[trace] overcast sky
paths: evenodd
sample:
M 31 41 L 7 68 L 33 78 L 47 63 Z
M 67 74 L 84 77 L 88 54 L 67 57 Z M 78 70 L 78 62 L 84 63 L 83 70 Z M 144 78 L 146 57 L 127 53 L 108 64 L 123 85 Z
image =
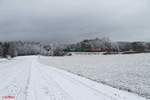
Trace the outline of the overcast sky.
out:
M 139 41 L 137 40 L 145 41 L 150 41 L 150 0 L 0 0 L 0 41 L 9 40 L 28 40 L 45 41 L 52 42 L 50 41 L 69 42 L 76 42 L 82 39 L 88 38 L 103 37 L 108 37 L 115 41 Z

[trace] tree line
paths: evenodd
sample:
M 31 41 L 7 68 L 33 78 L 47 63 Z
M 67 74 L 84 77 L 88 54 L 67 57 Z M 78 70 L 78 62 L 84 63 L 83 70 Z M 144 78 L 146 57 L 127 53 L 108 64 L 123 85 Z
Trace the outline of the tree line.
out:
M 150 52 L 150 42 L 113 42 L 108 38 L 98 38 L 94 39 L 87 39 L 82 41 L 75 44 L 68 45 L 65 49 L 65 51 L 72 52 L 111 52 L 109 53 L 113 52 L 116 52 L 131 53 L 149 52 Z
M 133 53 L 137 53 L 150 52 L 150 42 L 113 42 L 108 38 L 97 38 L 93 39 L 87 39 L 80 42 L 74 44 L 64 45 L 60 45 L 49 44 L 43 45 L 39 42 L 33 42 L 35 41 L 29 42 L 20 41 L 6 42 L 0 42 L 0 57 L 11 57 L 29 55 L 37 55 L 39 54 L 47 56 L 61 56 L 68 55 L 68 52 L 105 52 L 106 54 L 121 53 L 126 54 Z
M 0 42 L 0 57 L 5 57 L 3 58 L 10 57 L 22 56 L 27 55 L 36 55 L 40 53 L 40 52 L 44 52 L 42 48 L 41 50 L 41 44 L 38 42 L 26 42 L 18 41 L 15 41 L 11 42 Z

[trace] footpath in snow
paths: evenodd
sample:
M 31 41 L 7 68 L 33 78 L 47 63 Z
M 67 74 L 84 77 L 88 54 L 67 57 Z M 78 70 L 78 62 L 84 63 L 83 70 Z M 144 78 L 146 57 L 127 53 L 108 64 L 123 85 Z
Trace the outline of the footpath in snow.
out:
M 0 62 L 0 100 L 146 100 L 146 99 L 137 95 L 123 91 L 114 88 L 101 84 L 95 82 L 76 75 L 70 73 L 53 67 L 51 66 L 44 65 L 38 62 L 38 57 L 34 56 L 29 56 L 31 57 L 20 57 L 13 59 L 15 60 Z

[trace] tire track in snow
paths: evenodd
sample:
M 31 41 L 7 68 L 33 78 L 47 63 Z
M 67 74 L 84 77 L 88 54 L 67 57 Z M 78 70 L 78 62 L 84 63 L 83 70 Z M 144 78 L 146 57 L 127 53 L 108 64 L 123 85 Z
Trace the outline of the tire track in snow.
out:
M 119 98 L 119 99 L 115 97 L 113 97 L 102 92 L 101 92 L 89 87 L 88 85 L 82 84 L 80 84 L 82 83 L 76 80 L 72 79 L 72 77 L 68 77 L 68 75 L 66 78 L 64 72 L 63 74 L 59 72 L 58 72 L 52 68 L 49 67 L 51 66 L 46 66 L 41 64 L 41 66 L 45 67 L 44 66 L 47 68 L 43 69 L 45 68 L 42 69 L 45 70 L 44 72 L 51 75 L 48 76 L 52 79 L 55 77 L 60 77 L 58 78 L 63 80 L 61 81 L 66 81 L 70 83 L 70 84 L 74 84 L 75 86 L 82 87 L 77 91 L 80 91 L 80 89 L 84 89 L 84 91 L 91 91 L 92 90 L 91 94 L 96 95 L 94 96 L 98 99 L 95 100 L 100 100 L 101 98 L 102 97 L 105 97 L 105 99 L 103 98 L 103 100 L 122 100 Z M 53 77 L 51 77 L 52 74 Z M 101 97 L 100 97 L 98 96 L 102 96 Z
M 40 67 L 44 67 L 40 65 L 39 67 L 39 64 L 36 66 L 38 73 L 40 73 L 40 75 L 44 81 L 47 85 L 47 87 L 45 89 L 49 95 L 51 99 L 49 100 L 73 100 L 70 95 L 61 88 L 58 83 L 54 81 L 52 77 L 47 74 L 46 74 L 45 70 L 44 70 Z
M 18 64 L 12 65 L 16 67 L 15 70 L 18 72 L 10 73 L 9 77 L 11 78 L 7 80 L 10 82 L 7 82 L 6 86 L 4 87 L 3 85 L 3 89 L 1 91 L 1 96 L 15 96 L 15 100 L 24 100 L 26 99 L 23 99 L 24 91 L 26 85 L 25 85 L 28 75 L 28 67 L 29 67 L 28 65 L 29 61 L 28 60 L 24 61 L 20 61 L 20 63 Z M 17 99 L 20 94 L 22 94 L 22 99 Z M 22 65 L 22 63 L 27 63 L 27 65 Z M 11 72 L 11 67 L 10 70 Z
M 27 66 L 25 66 L 27 70 L 25 71 L 28 71 L 24 74 L 25 75 L 21 77 L 24 78 L 26 78 L 20 82 L 25 84 L 23 86 L 22 84 L 22 89 L 18 95 L 16 99 L 17 100 L 27 100 L 28 92 L 30 82 L 31 72 L 31 63 L 30 65 L 31 62 L 32 61 L 28 62 L 30 64 Z

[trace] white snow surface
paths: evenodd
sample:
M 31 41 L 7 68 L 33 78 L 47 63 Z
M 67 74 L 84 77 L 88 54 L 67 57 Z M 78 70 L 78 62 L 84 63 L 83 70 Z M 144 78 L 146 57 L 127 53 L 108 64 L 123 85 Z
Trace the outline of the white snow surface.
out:
M 76 75 L 70 73 L 53 67 L 52 66 L 44 65 L 40 63 L 37 56 L 27 56 L 25 57 L 18 57 L 12 60 L 1 62 L 0 63 L 0 100 L 52 100 L 146 100 L 146 99 L 137 95 L 123 91 L 92 81 Z M 16 98 L 2 98 L 5 96 L 12 96 Z
M 122 54 L 116 55 L 89 55 L 82 53 L 82 55 L 77 55 L 61 57 L 41 57 L 40 61 L 45 64 L 71 72 L 98 82 L 103 83 L 116 88 L 129 91 L 145 97 L 150 99 L 150 53 L 135 54 L 131 54 L 121 55 Z

